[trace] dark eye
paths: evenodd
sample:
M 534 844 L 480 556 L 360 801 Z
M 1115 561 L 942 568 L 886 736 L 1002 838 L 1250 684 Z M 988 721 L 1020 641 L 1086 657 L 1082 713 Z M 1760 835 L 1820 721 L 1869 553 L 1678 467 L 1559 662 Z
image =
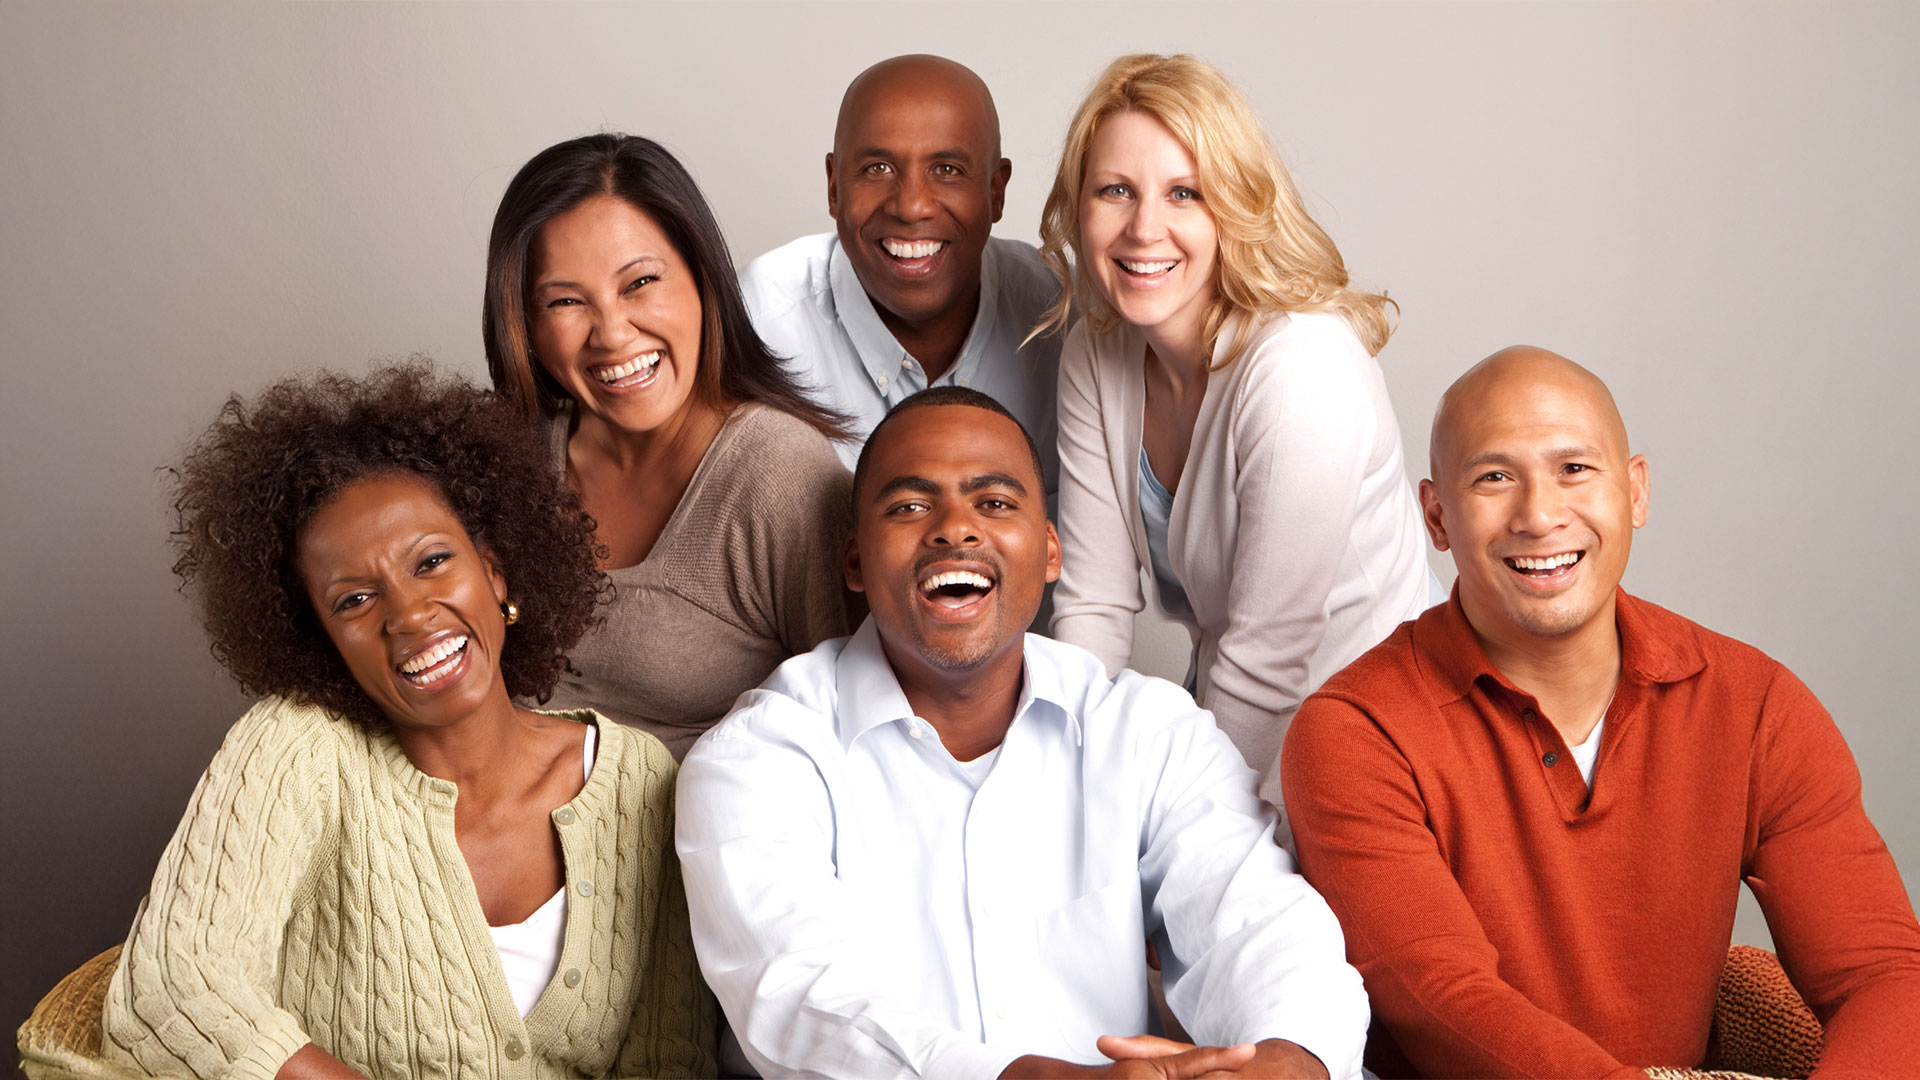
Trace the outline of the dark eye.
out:
M 577 305 L 581 302 L 576 298 L 570 297 L 557 297 L 546 302 L 544 306 L 547 309 L 552 309 L 570 305 Z
M 437 568 L 453 557 L 453 553 L 449 551 L 438 551 L 426 555 L 421 561 L 417 571 L 423 573 Z
M 334 614 L 344 613 L 362 605 L 370 599 L 370 594 L 363 591 L 346 593 L 335 600 L 331 609 Z
M 921 501 L 906 501 L 890 506 L 886 512 L 890 515 L 900 515 L 917 512 L 927 509 L 928 504 Z
M 1476 482 L 1501 482 L 1509 479 L 1509 475 L 1502 471 L 1495 470 L 1482 474 L 1476 478 Z
M 864 166 L 861 171 L 864 175 L 877 176 L 891 171 L 893 167 L 889 164 L 884 162 L 871 162 Z
M 637 290 L 660 279 L 655 275 L 644 275 L 637 278 L 627 286 L 627 291 L 632 292 Z
M 1591 470 L 1592 467 L 1583 463 L 1571 462 L 1565 465 L 1563 471 L 1576 474 L 1586 472 Z
M 938 175 L 945 177 L 957 177 L 962 175 L 962 171 L 958 165 L 950 162 L 943 162 L 935 164 L 933 171 Z
M 1013 503 L 1000 497 L 988 497 L 979 504 L 982 509 L 996 511 L 1009 511 L 1017 508 Z

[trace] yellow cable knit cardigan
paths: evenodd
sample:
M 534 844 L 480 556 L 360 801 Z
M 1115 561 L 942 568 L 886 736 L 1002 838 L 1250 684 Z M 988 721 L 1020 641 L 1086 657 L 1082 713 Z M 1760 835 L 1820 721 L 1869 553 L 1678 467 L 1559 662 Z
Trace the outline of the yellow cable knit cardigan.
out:
M 675 762 L 657 740 L 584 711 L 558 715 L 600 727 L 595 768 L 580 795 L 551 814 L 565 857 L 567 922 L 558 971 L 524 1022 L 514 1004 L 454 833 L 455 785 L 417 771 L 389 735 L 273 698 L 256 705 L 233 728 L 199 784 L 139 911 L 106 1000 L 104 1052 L 111 1061 L 154 1075 L 267 1078 L 309 1040 L 372 1078 L 642 1076 L 713 1076 L 714 1009 L 691 950 L 684 893 L 672 847 Z

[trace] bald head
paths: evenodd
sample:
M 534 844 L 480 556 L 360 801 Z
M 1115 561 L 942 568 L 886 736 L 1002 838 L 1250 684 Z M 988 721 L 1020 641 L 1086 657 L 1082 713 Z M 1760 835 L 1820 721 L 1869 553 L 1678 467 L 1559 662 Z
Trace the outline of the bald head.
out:
M 1474 366 L 1445 392 L 1436 412 L 1430 448 L 1431 477 L 1420 484 L 1423 516 L 1436 548 L 1453 554 L 1462 609 L 1496 665 L 1540 649 L 1556 650 L 1574 634 L 1587 643 L 1612 641 L 1615 590 L 1625 570 L 1634 532 L 1646 522 L 1648 505 L 1647 463 L 1629 452 L 1626 431 L 1612 396 L 1602 381 L 1585 368 L 1546 350 L 1522 346 L 1501 350 Z
M 986 84 L 974 71 L 952 60 L 929 54 L 908 54 L 880 61 L 859 74 L 849 85 L 843 97 L 836 122 L 834 153 L 846 155 L 867 114 L 880 104 L 907 94 L 922 100 L 935 99 L 954 110 L 970 115 L 972 130 L 986 140 L 980 149 L 984 159 L 997 159 L 1000 154 L 1000 133 L 997 111 Z
M 1523 417 L 1535 415 L 1547 397 L 1588 412 L 1596 428 L 1611 434 L 1618 449 L 1624 454 L 1628 444 L 1624 423 L 1607 385 L 1586 368 L 1555 353 L 1537 347 L 1521 345 L 1500 349 L 1471 368 L 1444 392 L 1435 413 L 1430 440 L 1430 474 L 1438 479 L 1459 463 L 1463 434 L 1489 416 Z

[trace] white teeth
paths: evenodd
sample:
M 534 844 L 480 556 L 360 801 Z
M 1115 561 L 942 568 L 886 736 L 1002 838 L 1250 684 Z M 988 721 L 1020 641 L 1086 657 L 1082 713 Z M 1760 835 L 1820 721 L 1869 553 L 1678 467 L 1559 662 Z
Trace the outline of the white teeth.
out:
M 1151 261 L 1126 259 L 1116 260 L 1125 268 L 1131 272 L 1138 274 L 1152 274 L 1162 272 L 1170 269 L 1177 264 L 1178 260 L 1155 260 Z
M 412 678 L 463 650 L 469 640 L 466 635 L 460 635 L 446 640 L 411 658 L 401 666 L 402 673 Z M 424 677 L 411 679 L 416 683 L 425 684 L 436 681 L 446 672 L 436 672 Z
M 1507 561 L 1516 568 L 1523 570 L 1549 570 L 1573 564 L 1581 558 L 1581 552 L 1568 552 L 1548 557 L 1513 557 Z
M 881 243 L 884 249 L 892 256 L 898 258 L 921 258 L 933 255 L 946 246 L 944 241 L 902 241 L 891 239 L 883 239 Z
M 595 377 L 604 383 L 612 383 L 633 375 L 638 372 L 656 367 L 665 354 L 656 350 L 641 355 L 626 363 L 612 367 L 599 369 L 594 372 Z
M 991 589 L 992 583 L 982 575 L 968 571 L 950 571 L 934 575 L 922 583 L 922 593 L 930 593 L 940 588 L 952 585 L 969 585 L 984 591 Z

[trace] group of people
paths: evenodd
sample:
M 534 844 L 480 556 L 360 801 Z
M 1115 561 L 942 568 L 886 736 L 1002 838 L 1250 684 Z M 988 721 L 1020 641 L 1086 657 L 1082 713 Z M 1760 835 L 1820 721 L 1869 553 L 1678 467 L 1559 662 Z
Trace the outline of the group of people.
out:
M 102 1070 L 205 1077 L 632 1076 L 1303 1076 L 1606 1076 L 1701 1062 L 1741 881 L 1766 910 L 1784 965 L 1827 1029 L 1823 1076 L 1920 1072 L 1920 928 L 1832 719 L 1778 663 L 1618 589 L 1649 482 L 1604 384 L 1561 356 L 1515 347 L 1475 365 L 1443 397 L 1416 496 L 1379 364 L 1394 303 L 1355 286 L 1239 93 L 1201 60 L 1140 54 L 1113 62 L 1071 120 L 1035 248 L 992 236 L 1010 174 L 988 88 L 966 67 L 929 55 L 883 60 L 848 86 L 825 165 L 833 232 L 784 245 L 736 271 L 718 223 L 684 167 L 649 139 L 601 133 L 537 154 L 507 185 L 488 244 L 483 326 L 490 390 L 415 364 L 289 380 L 227 407 L 177 469 L 178 563 L 218 659 L 259 702 L 233 729 L 194 794 L 121 953 L 105 1002 Z M 1191 631 L 1186 687 L 1126 670 L 1142 605 Z M 1424 538 L 1453 555 L 1459 581 L 1446 597 L 1426 567 Z

